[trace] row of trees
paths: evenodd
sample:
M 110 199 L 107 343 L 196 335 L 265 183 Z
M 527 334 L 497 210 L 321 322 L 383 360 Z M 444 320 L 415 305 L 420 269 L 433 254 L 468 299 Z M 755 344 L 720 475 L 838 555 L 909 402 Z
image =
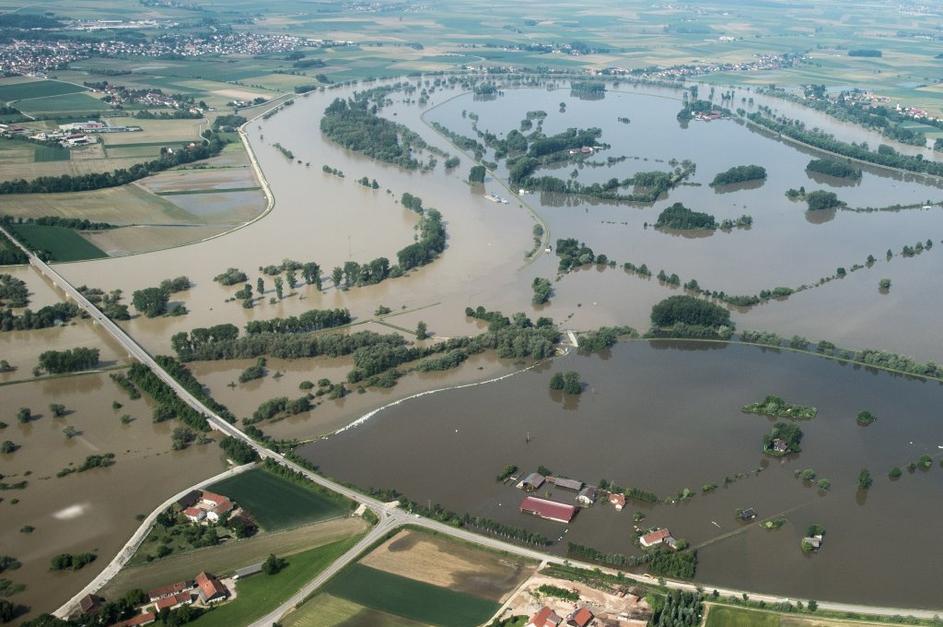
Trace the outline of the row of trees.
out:
M 80 310 L 74 303 L 56 303 L 41 308 L 35 312 L 27 308 L 18 316 L 9 308 L 0 310 L 0 331 L 35 330 L 60 325 L 81 314 Z
M 0 274 L 0 306 L 17 307 L 24 307 L 28 304 L 29 298 L 29 291 L 25 282 L 9 274 Z
M 278 417 L 285 417 L 310 411 L 313 407 L 307 394 L 291 401 L 288 397 L 280 397 L 264 401 L 253 414 L 251 418 L 244 419 L 244 424 L 253 424 Z
M 292 316 L 285 318 L 275 318 L 267 320 L 251 320 L 246 325 L 246 332 L 250 334 L 271 333 L 305 333 L 344 325 L 350 323 L 352 319 L 349 310 L 338 308 L 322 310 L 316 309 L 303 313 L 299 316 Z
M 54 374 L 83 371 L 98 367 L 100 351 L 96 348 L 78 347 L 61 351 L 52 350 L 41 353 L 39 357 L 39 367 L 48 372 Z
M 160 157 L 154 160 L 107 172 L 53 176 L 41 176 L 29 181 L 22 179 L 0 182 L 0 194 L 41 193 L 55 193 L 94 190 L 124 185 L 167 169 L 216 156 L 227 142 L 217 133 L 211 130 L 205 130 L 204 141 L 172 150 L 162 148 Z

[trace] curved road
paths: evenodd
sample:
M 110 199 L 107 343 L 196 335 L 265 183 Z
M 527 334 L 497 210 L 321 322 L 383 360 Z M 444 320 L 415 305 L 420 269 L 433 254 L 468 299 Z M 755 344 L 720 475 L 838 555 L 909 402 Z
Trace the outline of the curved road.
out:
M 28 255 L 30 265 L 61 290 L 128 351 L 129 356 L 147 366 L 187 404 L 206 417 L 211 427 L 224 434 L 244 441 L 264 459 L 268 458 L 301 474 L 314 483 L 344 496 L 371 509 L 380 519 L 380 523 L 353 548 L 276 610 L 253 625 L 260 627 L 269 627 L 304 599 L 387 532 L 408 523 L 496 550 L 554 564 L 566 563 L 593 570 L 597 565 L 575 561 L 508 543 L 404 512 L 391 504 L 387 504 L 317 474 L 268 449 L 213 412 L 181 385 L 154 360 L 152 356 L 119 326 L 107 317 L 56 271 L 14 239 L 8 231 L 0 225 L 0 231 Z M 938 611 L 878 607 L 821 601 L 818 606 L 823 609 L 844 612 L 868 613 L 885 616 L 906 615 L 932 620 Z M 747 592 L 753 600 L 775 603 L 789 601 L 788 598 Z M 654 577 L 624 573 L 626 580 L 650 584 L 658 582 Z M 666 580 L 667 587 L 685 590 L 695 590 L 695 584 Z M 722 596 L 741 596 L 746 591 L 717 588 Z M 104 586 L 112 573 L 109 567 L 95 581 Z M 55 612 L 59 616 L 67 615 L 72 606 L 71 601 Z M 605 572 L 616 573 L 611 569 L 601 569 Z M 713 588 L 705 584 L 702 588 Z

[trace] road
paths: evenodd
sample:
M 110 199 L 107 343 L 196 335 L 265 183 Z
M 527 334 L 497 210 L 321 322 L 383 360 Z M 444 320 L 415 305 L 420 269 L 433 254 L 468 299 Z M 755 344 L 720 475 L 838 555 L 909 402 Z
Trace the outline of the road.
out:
M 150 513 L 112 560 L 98 575 L 81 590 L 54 612 L 58 618 L 65 619 L 73 612 L 78 609 L 80 600 L 88 594 L 94 594 L 103 588 L 130 560 L 143 542 L 156 520 L 157 516 L 168 508 L 190 491 L 200 489 L 241 473 L 255 466 L 256 465 L 252 463 L 231 468 L 215 476 L 188 487 L 170 497 Z
M 0 225 L 0 231 L 28 255 L 30 265 L 60 289 L 97 323 L 127 350 L 129 356 L 147 366 L 185 402 L 206 418 L 212 428 L 224 434 L 244 441 L 264 459 L 270 459 L 301 474 L 314 483 L 344 496 L 371 509 L 380 519 L 380 524 L 357 545 L 275 611 L 254 625 L 268 627 L 296 604 L 312 593 L 330 577 L 357 557 L 363 549 L 389 531 L 408 523 L 489 548 L 553 564 L 561 564 L 565 561 L 562 557 L 523 547 L 409 514 L 392 506 L 330 480 L 299 465 L 260 444 L 208 408 L 181 385 L 162 368 L 145 349 L 80 293 L 56 271 L 28 250 Z M 821 601 L 818 607 L 828 610 L 873 614 L 885 616 L 908 615 L 931 620 L 938 613 L 930 610 L 916 610 L 878 607 Z M 751 593 L 746 591 L 717 588 L 721 595 L 738 597 L 746 592 L 753 600 L 774 603 L 791 601 L 784 597 Z M 626 580 L 649 584 L 658 583 L 650 576 L 624 573 Z M 695 590 L 695 584 L 668 580 L 664 584 L 671 588 L 685 590 Z M 566 560 L 570 565 L 590 569 L 598 568 L 595 564 Z M 113 574 L 103 572 L 96 580 L 103 586 Z M 616 573 L 610 569 L 601 569 L 605 572 Z M 703 583 L 702 588 L 714 589 Z

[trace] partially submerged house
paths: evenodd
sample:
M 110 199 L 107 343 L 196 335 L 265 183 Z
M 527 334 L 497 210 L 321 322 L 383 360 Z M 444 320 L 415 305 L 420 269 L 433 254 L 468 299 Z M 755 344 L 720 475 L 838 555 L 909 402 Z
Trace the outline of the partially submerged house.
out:
M 523 513 L 528 513 L 544 519 L 566 524 L 570 522 L 575 515 L 577 510 L 575 506 L 536 497 L 529 496 L 524 498 L 520 505 L 520 511 Z
M 591 506 L 595 503 L 597 496 L 597 491 L 595 487 L 591 486 L 585 486 L 579 493 L 576 499 L 579 504 L 585 507 Z
M 541 473 L 533 472 L 523 479 L 519 485 L 520 488 L 528 492 L 537 490 L 545 483 L 546 479 Z
M 639 538 L 639 542 L 643 548 L 648 548 L 662 544 L 667 544 L 669 539 L 674 540 L 671 535 L 670 531 L 666 528 L 661 528 L 644 535 Z

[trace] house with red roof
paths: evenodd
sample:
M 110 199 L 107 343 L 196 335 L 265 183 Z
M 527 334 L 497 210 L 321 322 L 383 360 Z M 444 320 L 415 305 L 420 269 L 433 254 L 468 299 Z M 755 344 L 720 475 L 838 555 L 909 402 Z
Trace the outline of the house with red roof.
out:
M 161 599 L 174 596 L 180 593 L 190 592 L 194 589 L 195 585 L 192 579 L 162 586 L 151 590 L 147 593 L 151 602 L 155 602 Z
M 614 507 L 617 511 L 621 511 L 624 507 L 626 503 L 626 499 L 624 494 L 616 493 L 609 493 L 609 501 Z
M 195 580 L 197 587 L 200 600 L 203 604 L 210 604 L 222 601 L 229 597 L 229 590 L 214 576 L 202 570 L 197 576 Z
M 190 507 L 183 510 L 183 514 L 186 518 L 192 522 L 199 522 L 203 520 L 206 516 L 206 511 L 197 507 Z
M 146 612 L 115 624 L 113 627 L 134 627 L 146 625 L 156 622 L 156 614 L 152 612 Z
M 591 624 L 594 618 L 594 614 L 586 607 L 583 607 L 576 610 L 567 617 L 566 624 L 575 627 L 586 627 Z
M 172 596 L 161 598 L 155 604 L 155 611 L 159 612 L 164 609 L 172 610 L 182 606 L 192 604 L 193 600 L 193 595 L 189 592 L 181 592 Z
M 640 543 L 643 548 L 649 548 L 666 542 L 670 539 L 672 539 L 670 532 L 667 528 L 662 528 L 644 535 L 640 539 Z
M 557 627 L 563 623 L 563 619 L 550 608 L 545 606 L 532 616 L 526 627 Z

